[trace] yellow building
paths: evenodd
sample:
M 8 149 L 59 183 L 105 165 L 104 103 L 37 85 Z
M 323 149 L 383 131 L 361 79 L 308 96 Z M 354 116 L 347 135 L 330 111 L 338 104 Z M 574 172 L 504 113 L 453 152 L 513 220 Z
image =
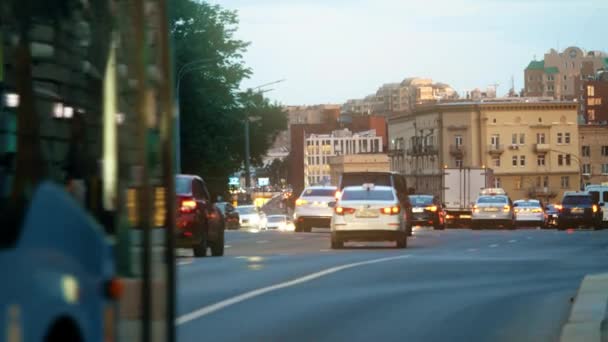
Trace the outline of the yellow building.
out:
M 408 178 L 408 184 L 412 184 L 418 192 L 429 192 L 440 196 L 442 185 L 442 169 L 448 167 L 487 167 L 494 170 L 495 186 L 504 188 L 513 199 L 532 197 L 548 200 L 560 199 L 564 191 L 580 189 L 580 173 L 579 144 L 576 102 L 539 102 L 520 98 L 485 101 L 438 104 L 422 108 L 410 115 L 395 116 L 389 119 L 389 130 L 391 169 L 405 174 Z

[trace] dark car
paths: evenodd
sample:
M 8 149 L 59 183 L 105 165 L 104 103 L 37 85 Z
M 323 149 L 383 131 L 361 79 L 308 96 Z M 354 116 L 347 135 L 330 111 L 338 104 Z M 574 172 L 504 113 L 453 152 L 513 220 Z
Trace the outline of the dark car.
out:
M 360 186 L 364 184 L 373 184 L 376 186 L 391 186 L 395 189 L 405 217 L 408 235 L 412 236 L 412 207 L 408 196 L 409 192 L 405 177 L 399 173 L 393 172 L 345 172 L 340 177 L 339 184 L 337 190 L 337 195 L 338 197 L 345 186 Z
M 236 210 L 233 205 L 227 202 L 217 202 L 216 205 L 223 215 L 226 229 L 239 229 L 240 225 L 240 218 L 239 214 Z
M 217 206 L 212 203 L 205 183 L 202 178 L 194 175 L 177 175 L 175 184 L 177 201 L 176 247 L 181 248 L 192 248 L 196 257 L 204 257 L 207 253 L 207 248 L 210 248 L 212 256 L 222 256 L 224 253 L 224 223 L 223 216 Z
M 549 204 L 547 205 L 546 206 L 546 212 L 548 217 L 547 220 L 547 227 L 557 227 L 558 222 L 559 212 L 561 205 L 557 204 Z
M 445 213 L 444 208 L 440 200 L 436 197 L 432 195 L 422 194 L 417 194 L 415 195 L 409 195 L 409 199 L 412 206 L 412 222 L 414 225 L 429 226 L 433 226 L 434 229 L 439 230 L 445 229 Z
M 592 227 L 597 229 L 601 227 L 601 222 L 602 218 L 598 203 L 588 191 L 569 191 L 564 194 L 561 205 L 562 206 L 558 218 L 558 230 L 564 230 L 568 228 L 576 228 L 580 226 Z

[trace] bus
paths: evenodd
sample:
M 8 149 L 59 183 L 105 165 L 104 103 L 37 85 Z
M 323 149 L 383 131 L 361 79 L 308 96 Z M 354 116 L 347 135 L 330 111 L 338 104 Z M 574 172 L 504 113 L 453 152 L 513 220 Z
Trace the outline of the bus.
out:
M 172 77 L 166 0 L 90 1 L 30 1 L 25 5 L 16 0 L 6 0 L 0 8 L 0 265 L 4 275 L 0 287 L 0 336 L 9 341 L 173 341 L 175 337 L 175 272 L 173 230 L 175 226 Z

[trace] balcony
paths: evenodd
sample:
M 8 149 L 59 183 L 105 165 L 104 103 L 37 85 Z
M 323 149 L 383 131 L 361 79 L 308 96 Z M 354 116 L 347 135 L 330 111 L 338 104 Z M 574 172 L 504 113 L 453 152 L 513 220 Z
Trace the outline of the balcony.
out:
M 536 197 L 547 198 L 551 198 L 556 196 L 558 192 L 554 189 L 550 187 L 533 187 L 529 189 L 528 194 L 529 196 L 534 198 Z
M 402 146 L 397 146 L 390 149 L 389 148 L 388 155 L 391 156 L 403 156 L 405 151 Z
M 460 157 L 464 156 L 465 152 L 464 147 L 463 145 L 450 145 L 450 149 L 449 151 L 451 155 L 456 157 Z
M 542 144 L 538 143 L 534 145 L 534 149 L 536 153 L 546 153 L 550 151 L 550 145 L 548 144 Z
M 417 145 L 407 149 L 406 154 L 410 156 L 415 156 L 432 155 L 436 155 L 438 154 L 438 150 L 437 146 L 431 145 L 426 146 L 424 145 Z
M 504 154 L 504 146 L 499 144 L 490 144 L 488 148 L 488 152 L 493 155 L 501 155 L 503 152 Z

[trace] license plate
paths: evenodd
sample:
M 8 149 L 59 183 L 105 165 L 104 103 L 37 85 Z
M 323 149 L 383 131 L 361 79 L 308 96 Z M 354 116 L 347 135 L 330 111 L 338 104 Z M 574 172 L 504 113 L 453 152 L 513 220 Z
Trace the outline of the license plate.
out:
M 470 219 L 471 217 L 471 215 L 466 215 L 467 214 L 463 215 L 460 215 L 460 218 L 465 219 Z
M 414 213 L 420 213 L 424 212 L 424 209 L 422 208 L 413 208 L 412 211 Z
M 376 213 L 376 212 L 368 210 L 358 210 L 355 216 L 361 218 L 372 218 L 380 216 Z
M 494 208 L 493 207 L 489 208 L 484 208 L 484 211 L 489 212 L 497 212 L 498 210 L 498 208 Z
M 583 213 L 584 211 L 584 209 L 582 208 L 574 208 L 570 211 L 573 213 Z

